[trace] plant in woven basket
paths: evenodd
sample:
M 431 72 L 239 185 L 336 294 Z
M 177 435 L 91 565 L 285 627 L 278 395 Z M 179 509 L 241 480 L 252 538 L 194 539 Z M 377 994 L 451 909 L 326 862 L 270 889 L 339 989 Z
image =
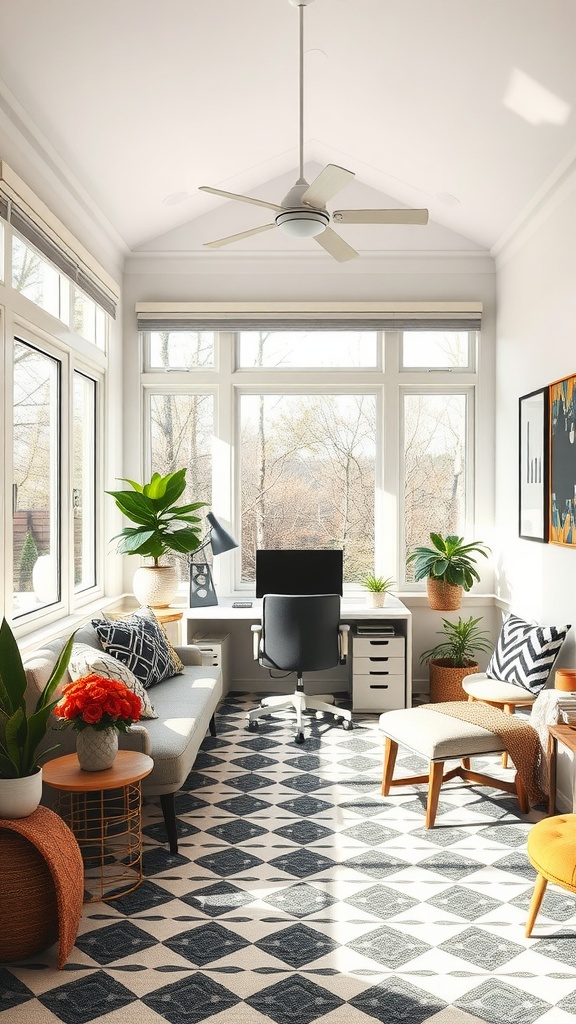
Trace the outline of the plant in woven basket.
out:
M 433 647 L 420 655 L 420 662 L 429 664 L 430 684 L 430 698 L 432 702 L 468 699 L 460 683 L 467 675 L 477 673 L 479 665 L 474 655 L 481 652 L 490 653 L 493 648 L 488 631 L 478 628 L 482 617 L 474 618 L 472 616 L 465 620 L 459 617 L 457 623 L 442 618 L 443 628 L 436 633 L 444 638 Z
M 7 622 L 4 618 L 0 630 L 0 779 L 18 779 L 34 775 L 37 771 L 40 759 L 55 750 L 56 745 L 39 754 L 37 750 L 47 731 L 50 713 L 57 703 L 52 697 L 66 670 L 72 649 L 74 634 L 67 641 L 33 710 L 28 712 L 25 698 L 27 683 L 26 675 L 17 643 Z
M 481 580 L 476 568 L 477 554 L 487 558 L 490 549 L 483 542 L 477 541 L 465 543 L 464 538 L 454 535 L 443 537 L 440 533 L 430 532 L 432 546 L 418 545 L 407 557 L 407 565 L 414 563 L 414 578 L 416 582 L 426 578 L 429 602 L 432 608 L 447 610 L 455 610 L 460 607 L 462 591 L 469 591 L 475 582 Z

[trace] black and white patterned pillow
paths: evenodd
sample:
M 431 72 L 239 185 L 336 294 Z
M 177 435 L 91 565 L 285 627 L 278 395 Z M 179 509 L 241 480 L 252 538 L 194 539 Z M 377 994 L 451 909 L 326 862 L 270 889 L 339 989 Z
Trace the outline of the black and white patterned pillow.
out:
M 145 689 L 142 683 L 124 663 L 103 651 L 84 643 L 75 643 L 72 648 L 68 666 L 68 671 L 71 679 L 75 680 L 94 673 L 106 678 L 118 680 L 123 683 L 140 698 L 142 706 L 141 719 L 157 719 L 158 717 Z
M 154 685 L 174 675 L 181 673 L 183 669 L 182 663 L 168 641 L 158 622 L 141 616 L 133 616 L 126 620 L 93 619 L 92 624 L 104 649 L 107 653 L 127 666 L 146 688 Z
M 557 656 L 571 626 L 567 625 L 560 627 L 539 625 L 527 622 L 516 615 L 510 614 L 503 623 L 497 643 L 486 671 L 488 676 L 498 680 L 517 685 L 533 693 L 539 693 L 545 686 Z

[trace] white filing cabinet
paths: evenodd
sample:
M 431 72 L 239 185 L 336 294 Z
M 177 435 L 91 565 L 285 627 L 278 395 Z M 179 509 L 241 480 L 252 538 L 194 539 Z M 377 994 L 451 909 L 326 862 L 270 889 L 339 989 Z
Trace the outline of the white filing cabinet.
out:
M 354 711 L 380 712 L 404 708 L 406 704 L 406 641 L 403 635 L 374 634 L 370 635 L 352 635 L 352 702 Z
M 228 660 L 229 652 L 229 635 L 225 633 L 197 633 L 188 641 L 200 649 L 202 656 L 202 664 L 206 666 L 219 667 L 221 671 L 224 695 L 228 690 L 230 677 Z

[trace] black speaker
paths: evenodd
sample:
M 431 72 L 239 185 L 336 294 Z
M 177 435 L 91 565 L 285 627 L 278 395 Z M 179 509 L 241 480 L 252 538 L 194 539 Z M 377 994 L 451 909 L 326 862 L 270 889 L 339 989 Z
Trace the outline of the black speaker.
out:
M 190 566 L 190 588 L 189 603 L 191 607 L 213 606 L 218 604 L 217 598 L 213 583 L 210 567 L 208 563 L 191 561 Z

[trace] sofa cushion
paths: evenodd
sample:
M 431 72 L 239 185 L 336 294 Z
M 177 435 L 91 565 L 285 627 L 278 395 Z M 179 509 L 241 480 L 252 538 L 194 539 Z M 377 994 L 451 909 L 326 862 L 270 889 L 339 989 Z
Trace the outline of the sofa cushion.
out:
M 140 616 L 133 616 L 129 619 L 121 620 L 93 619 L 92 624 L 105 651 L 128 667 L 146 688 L 182 672 L 182 663 L 169 643 L 165 634 L 157 621 Z
M 139 697 L 142 706 L 141 719 L 154 719 L 158 717 L 144 686 L 128 667 L 118 659 L 87 644 L 75 643 L 72 649 L 68 667 L 68 671 L 71 679 L 75 680 L 94 673 L 104 678 L 118 680 L 125 684 L 128 689 Z
M 545 626 L 527 622 L 515 615 L 509 614 L 504 622 L 494 652 L 487 667 L 486 674 L 494 679 L 519 686 L 535 694 L 539 693 L 545 685 L 570 626 Z

